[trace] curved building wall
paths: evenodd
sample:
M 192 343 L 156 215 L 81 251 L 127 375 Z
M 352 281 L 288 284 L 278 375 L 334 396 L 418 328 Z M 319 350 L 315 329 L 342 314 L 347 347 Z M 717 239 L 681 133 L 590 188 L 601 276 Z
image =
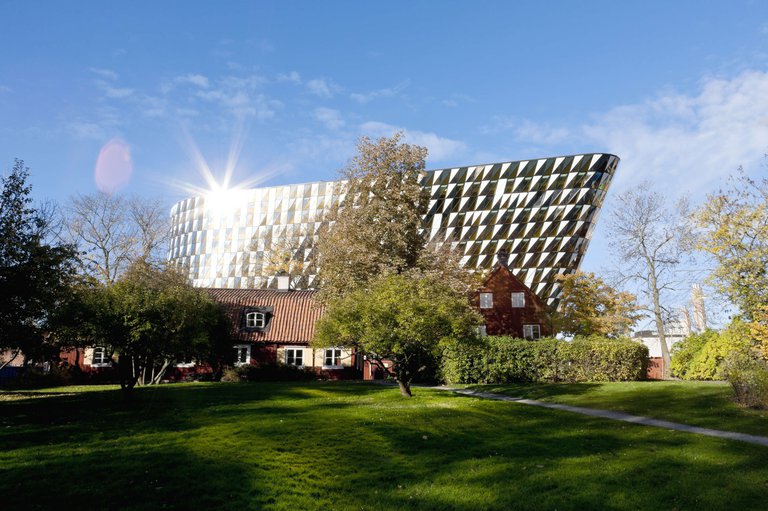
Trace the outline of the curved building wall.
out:
M 540 297 L 551 305 L 557 301 L 559 289 L 554 280 L 557 274 L 570 273 L 578 269 L 587 247 L 605 195 L 619 160 L 616 156 L 608 154 L 584 154 L 578 155 L 442 169 L 425 172 L 422 182 L 432 196 L 423 224 L 431 240 L 451 243 L 462 255 L 462 265 L 476 269 L 490 269 L 496 261 L 496 254 L 503 249 L 509 252 L 509 268 Z M 343 183 L 336 181 L 299 184 L 253 189 L 181 200 L 171 210 L 172 232 L 169 260 L 188 269 L 193 285 L 201 287 L 234 288 L 270 287 L 274 285 L 266 260 L 281 239 L 297 240 L 292 246 L 295 257 L 306 262 L 299 286 L 311 287 L 317 269 L 312 266 L 312 247 L 324 211 L 329 204 L 343 200 Z

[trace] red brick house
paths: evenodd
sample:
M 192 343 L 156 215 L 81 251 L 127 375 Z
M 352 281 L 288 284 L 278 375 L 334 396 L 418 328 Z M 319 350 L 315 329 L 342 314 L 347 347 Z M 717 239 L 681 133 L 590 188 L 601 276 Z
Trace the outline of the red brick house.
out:
M 323 313 L 323 308 L 315 299 L 316 290 L 232 289 L 208 289 L 210 296 L 223 307 L 231 322 L 235 356 L 235 365 L 266 364 L 280 364 L 310 369 L 329 378 L 352 378 L 356 376 L 354 351 L 349 348 L 334 346 L 323 348 L 314 348 L 310 346 L 316 323 Z
M 502 263 L 497 263 L 482 285 L 474 294 L 472 298 L 472 303 L 478 310 L 485 320 L 485 324 L 480 327 L 482 335 L 505 335 L 520 338 L 535 339 L 551 335 L 552 331 L 545 303 L 540 299 Z

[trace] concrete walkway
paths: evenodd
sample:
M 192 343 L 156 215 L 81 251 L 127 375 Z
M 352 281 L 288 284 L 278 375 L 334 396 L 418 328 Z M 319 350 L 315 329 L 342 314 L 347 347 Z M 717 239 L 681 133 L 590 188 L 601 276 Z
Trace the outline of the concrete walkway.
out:
M 494 400 L 512 402 L 576 413 L 584 415 L 609 419 L 679 431 L 750 443 L 768 447 L 768 437 L 705 428 L 628 414 L 627 413 L 545 402 L 528 399 L 511 397 L 499 394 L 476 391 L 468 389 L 458 389 L 447 387 L 431 387 L 437 389 L 451 391 L 458 394 Z

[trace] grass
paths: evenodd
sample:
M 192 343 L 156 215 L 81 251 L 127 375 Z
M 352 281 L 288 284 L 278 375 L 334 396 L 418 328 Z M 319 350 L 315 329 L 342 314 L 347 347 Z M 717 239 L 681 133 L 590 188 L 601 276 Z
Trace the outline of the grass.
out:
M 403 509 L 465 510 L 486 509 L 764 509 L 768 488 L 768 448 L 521 405 L 458 396 L 434 390 L 416 389 L 413 400 L 401 398 L 396 388 L 359 383 L 314 382 L 261 384 L 187 384 L 138 389 L 134 400 L 125 402 L 117 389 L 65 388 L 33 392 L 9 392 L 0 402 L 0 492 L 3 509 L 274 509 L 398 510 Z
M 719 382 L 650 381 L 641 382 L 554 384 L 469 385 L 472 389 L 549 402 L 617 411 L 704 427 L 764 436 L 768 436 L 768 410 L 758 410 L 742 407 L 733 401 L 731 388 L 727 383 Z

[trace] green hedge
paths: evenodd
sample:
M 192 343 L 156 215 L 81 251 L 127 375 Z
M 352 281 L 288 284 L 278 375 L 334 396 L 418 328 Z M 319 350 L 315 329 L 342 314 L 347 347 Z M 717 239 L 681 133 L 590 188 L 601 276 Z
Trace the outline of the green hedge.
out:
M 556 339 L 525 340 L 506 337 L 488 336 L 471 343 L 447 347 L 442 360 L 442 377 L 448 383 L 494 383 L 531 382 L 559 382 L 616 381 L 641 380 L 645 378 L 648 361 L 648 348 L 641 343 L 627 339 L 609 339 L 600 337 L 578 338 L 570 342 Z

